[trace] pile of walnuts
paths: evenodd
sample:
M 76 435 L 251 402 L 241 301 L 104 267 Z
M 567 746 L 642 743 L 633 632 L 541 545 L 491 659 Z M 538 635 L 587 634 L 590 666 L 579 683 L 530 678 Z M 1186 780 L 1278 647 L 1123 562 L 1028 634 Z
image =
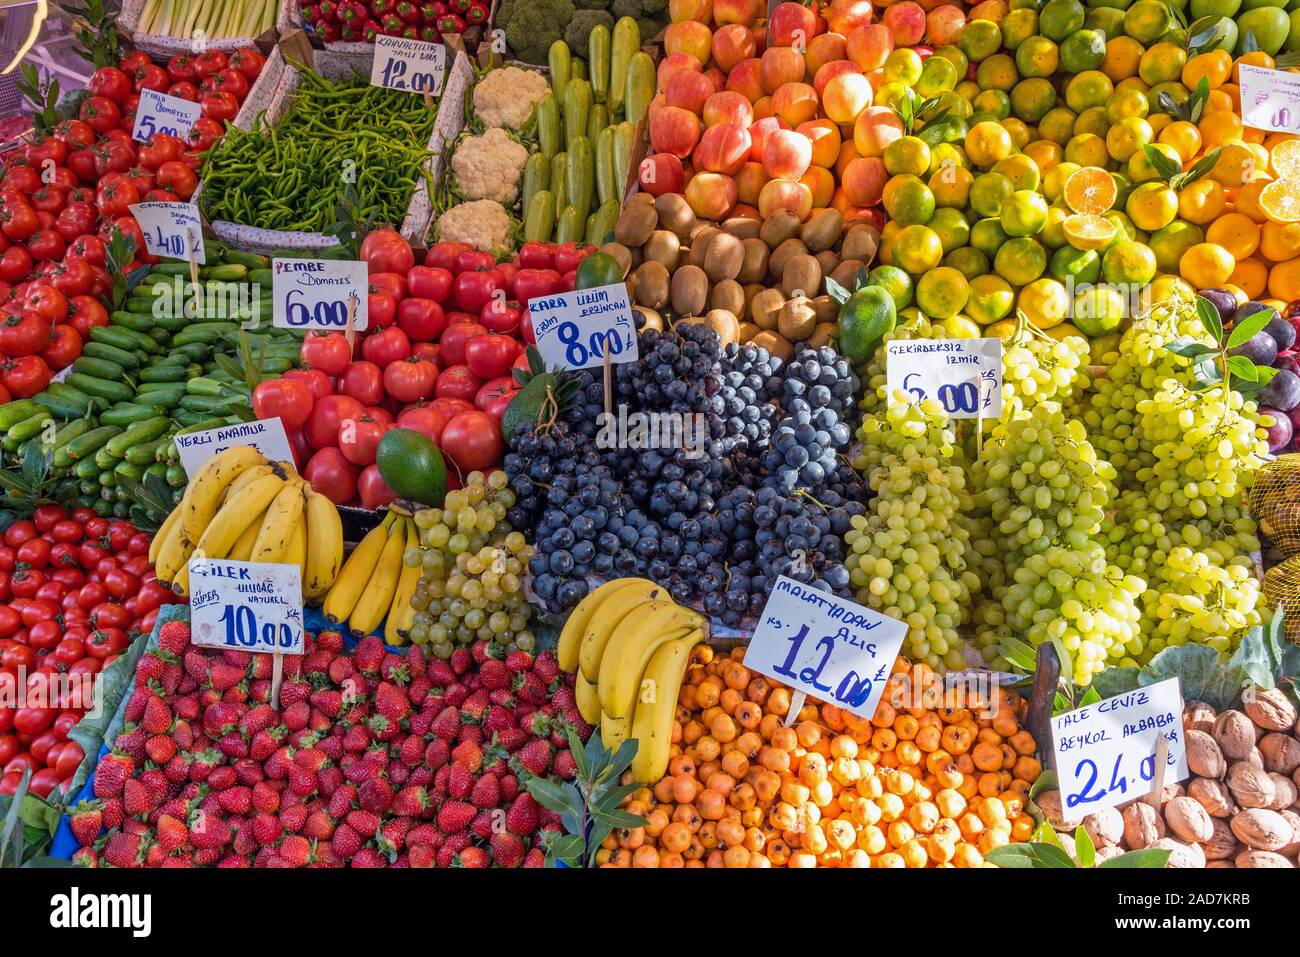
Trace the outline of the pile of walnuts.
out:
M 1188 702 L 1183 714 L 1190 778 L 1163 788 L 1159 810 L 1141 799 L 1094 813 L 1081 822 L 1096 847 L 1098 863 L 1128 850 L 1162 847 L 1171 851 L 1167 867 L 1297 867 L 1300 850 L 1300 735 L 1295 704 L 1279 689 L 1264 691 L 1249 689 L 1243 696 L 1242 709 L 1217 713 L 1205 703 Z M 1035 801 L 1072 853 L 1074 825 L 1062 820 L 1059 791 L 1045 791 Z

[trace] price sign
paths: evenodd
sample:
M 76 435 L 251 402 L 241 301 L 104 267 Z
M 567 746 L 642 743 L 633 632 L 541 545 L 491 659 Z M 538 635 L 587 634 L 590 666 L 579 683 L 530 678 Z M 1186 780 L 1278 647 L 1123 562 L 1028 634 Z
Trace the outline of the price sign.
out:
M 201 104 L 148 89 L 141 91 L 132 138 L 140 142 L 148 142 L 157 134 L 164 133 L 185 141 L 201 114 Z
M 530 299 L 528 305 L 539 352 L 549 366 L 578 370 L 603 365 L 606 348 L 612 363 L 634 362 L 638 359 L 636 327 L 626 286 L 623 282 Z
M 1245 126 L 1263 130 L 1293 133 L 1300 132 L 1300 74 L 1248 65 L 1240 63 L 1240 95 L 1242 119 Z
M 344 331 L 350 311 L 355 310 L 353 329 L 359 332 L 368 328 L 368 270 L 366 262 L 276 258 L 272 260 L 273 280 L 273 325 L 281 328 Z
M 197 206 L 189 203 L 157 202 L 147 202 L 129 206 L 129 210 L 136 219 L 144 236 L 147 252 L 154 255 L 183 260 L 193 257 L 198 264 L 205 264 L 205 252 L 201 222 Z
M 1178 678 L 1171 678 L 1052 718 L 1051 725 L 1064 820 L 1077 821 L 1098 810 L 1113 807 L 1147 794 L 1153 788 L 1158 737 L 1164 736 L 1167 746 L 1165 785 L 1180 781 L 1189 776 L 1182 719 L 1183 706 Z
M 284 461 L 293 462 L 293 456 L 282 421 L 278 417 L 222 427 L 199 432 L 177 434 L 174 439 L 183 466 L 188 477 L 192 478 L 210 457 L 231 447 L 246 445 L 255 447 L 272 461 Z
M 260 653 L 283 654 L 303 654 L 303 619 L 301 593 L 301 568 L 297 565 L 196 558 L 189 561 L 192 638 L 195 645 Z
M 441 44 L 384 35 L 376 36 L 375 50 L 370 79 L 371 85 L 409 92 L 437 95 L 442 91 L 447 65 L 447 50 Z
M 883 695 L 891 668 L 901 649 L 907 628 L 905 623 L 781 575 L 769 597 L 744 658 L 745 665 L 809 695 L 866 718 L 872 717 Z
M 887 343 L 887 389 L 891 403 L 897 391 L 905 392 L 911 402 L 931 398 L 937 399 L 952 418 L 997 418 L 1002 412 L 1002 341 L 996 337 L 980 339 L 900 340 Z

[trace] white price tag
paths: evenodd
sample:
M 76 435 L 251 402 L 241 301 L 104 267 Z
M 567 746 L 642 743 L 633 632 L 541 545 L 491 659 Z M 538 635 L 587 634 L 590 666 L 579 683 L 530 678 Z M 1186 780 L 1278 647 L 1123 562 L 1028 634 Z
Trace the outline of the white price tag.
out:
M 129 210 L 136 219 L 145 238 L 146 251 L 153 255 L 184 260 L 189 260 L 192 248 L 194 260 L 200 265 L 205 264 L 205 249 L 200 216 L 196 205 L 190 203 L 148 202 L 129 206 Z
M 631 362 L 638 360 L 636 327 L 626 285 L 622 282 L 531 299 L 527 304 L 539 352 L 548 365 L 574 370 L 602 366 L 607 344 L 612 364 Z
M 210 457 L 229 448 L 237 446 L 254 446 L 271 461 L 293 462 L 293 455 L 282 421 L 277 417 L 221 427 L 200 432 L 176 434 L 175 441 L 182 464 L 188 477 L 192 478 Z
M 1240 64 L 1240 100 L 1243 125 L 1257 129 L 1293 133 L 1300 132 L 1300 74 L 1292 72 Z
M 1179 679 L 1173 677 L 1052 718 L 1051 723 L 1063 817 L 1068 821 L 1077 821 L 1098 810 L 1113 807 L 1147 795 L 1154 785 L 1157 738 L 1163 735 L 1167 742 L 1166 772 L 1163 780 L 1166 786 L 1188 777 Z
M 368 328 L 368 270 L 366 262 L 276 258 L 272 260 L 273 280 L 273 325 L 279 328 L 342 331 L 346 328 L 349 311 L 355 309 L 354 330 L 360 332 Z
M 385 35 L 376 36 L 375 50 L 370 79 L 371 85 L 404 91 L 437 95 L 442 91 L 447 65 L 447 50 L 442 44 Z
M 861 717 L 873 717 L 908 629 L 905 623 L 781 575 L 770 594 L 743 660 L 747 667 L 774 678 L 811 697 L 830 703 Z
M 156 134 L 165 133 L 184 141 L 201 115 L 201 104 L 147 89 L 141 92 L 139 104 L 136 111 L 132 139 L 147 144 Z
M 192 640 L 195 645 L 260 653 L 302 654 L 304 649 L 301 589 L 301 568 L 297 565 L 196 558 L 189 561 Z
M 928 340 L 924 339 L 891 341 L 887 345 L 887 390 L 890 402 L 898 390 L 906 393 L 910 401 L 918 402 L 928 398 L 936 398 L 952 418 L 997 418 L 1002 411 L 1002 340 L 997 338 Z

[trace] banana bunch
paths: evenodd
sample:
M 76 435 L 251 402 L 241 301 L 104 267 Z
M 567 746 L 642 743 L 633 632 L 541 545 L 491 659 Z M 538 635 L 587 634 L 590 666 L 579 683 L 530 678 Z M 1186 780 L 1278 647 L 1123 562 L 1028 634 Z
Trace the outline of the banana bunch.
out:
M 190 558 L 219 558 L 243 561 L 296 564 L 302 568 L 303 600 L 310 602 L 322 599 L 336 579 L 343 557 L 342 523 L 334 504 L 298 476 L 291 463 L 269 461 L 256 447 L 236 446 L 213 455 L 190 481 L 178 506 L 170 513 L 151 543 L 149 557 L 155 564 L 158 577 L 179 595 L 187 595 Z
M 626 738 L 636 738 L 640 744 L 631 768 L 637 780 L 648 785 L 660 780 L 667 767 L 678 694 L 693 648 L 707 637 L 707 620 L 694 610 L 676 604 L 662 587 L 646 579 L 628 578 L 611 581 L 591 592 L 571 613 L 562 630 L 556 652 L 560 668 L 577 671 L 575 697 L 584 719 L 599 727 L 605 746 L 615 748 Z
M 404 564 L 403 557 L 407 550 L 420 547 L 419 531 L 411 515 L 391 505 L 382 523 L 367 534 L 349 557 L 325 597 L 322 611 L 331 623 L 338 624 L 346 621 L 351 632 L 358 636 L 368 635 L 384 621 L 384 641 L 394 646 L 406 643 L 415 613 L 410 601 L 421 576 L 421 564 Z

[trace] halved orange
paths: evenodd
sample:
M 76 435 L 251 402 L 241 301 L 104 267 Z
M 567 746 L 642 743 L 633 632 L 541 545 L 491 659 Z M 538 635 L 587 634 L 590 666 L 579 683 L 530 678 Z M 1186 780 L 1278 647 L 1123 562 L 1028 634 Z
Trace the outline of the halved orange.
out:
M 1063 230 L 1067 240 L 1072 247 L 1081 250 L 1096 250 L 1104 248 L 1114 240 L 1118 227 L 1111 221 L 1099 215 L 1084 212 L 1074 214 L 1066 218 L 1063 224 Z
M 1300 138 L 1284 140 L 1273 146 L 1270 153 L 1270 164 L 1274 174 L 1278 179 L 1295 178 L 1300 178 Z
M 1117 198 L 1118 189 L 1110 174 L 1098 167 L 1090 166 L 1075 171 L 1067 178 L 1063 192 L 1066 204 L 1074 213 L 1098 216 L 1111 209 Z
M 1282 178 L 1267 184 L 1259 195 L 1259 205 L 1265 216 L 1270 220 L 1277 223 L 1291 223 L 1300 221 L 1300 179 Z

